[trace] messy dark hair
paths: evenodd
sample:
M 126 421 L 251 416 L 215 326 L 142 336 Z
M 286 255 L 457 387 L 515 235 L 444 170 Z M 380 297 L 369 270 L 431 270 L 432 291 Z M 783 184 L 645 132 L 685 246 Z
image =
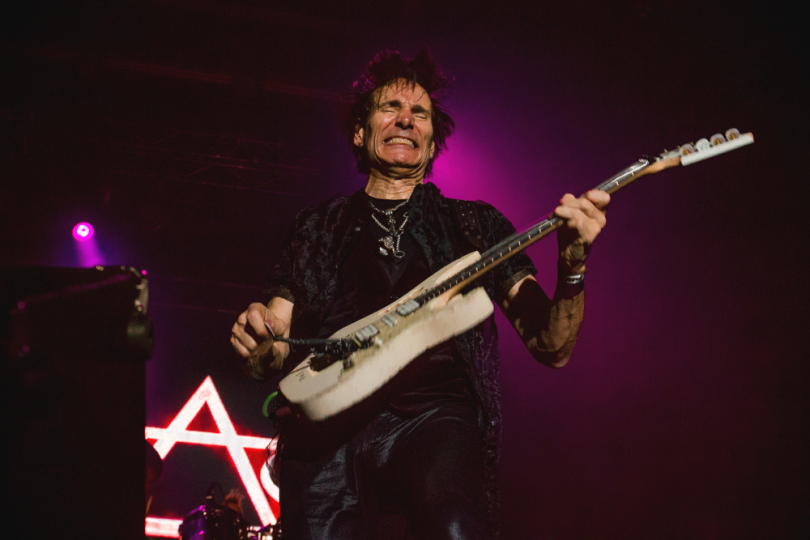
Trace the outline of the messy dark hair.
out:
M 354 84 L 351 94 L 346 97 L 342 128 L 354 152 L 357 170 L 365 175 L 371 172 L 366 149 L 353 144 L 354 135 L 358 127 L 364 127 L 375 106 L 375 91 L 399 79 L 403 79 L 412 84 L 419 84 L 429 95 L 432 105 L 431 118 L 435 148 L 434 156 L 427 165 L 426 176 L 430 175 L 434 159 L 446 148 L 446 140 L 453 132 L 455 124 L 441 103 L 441 96 L 449 87 L 451 79 L 442 73 L 425 48 L 412 59 L 408 59 L 396 51 L 383 51 L 377 54 Z

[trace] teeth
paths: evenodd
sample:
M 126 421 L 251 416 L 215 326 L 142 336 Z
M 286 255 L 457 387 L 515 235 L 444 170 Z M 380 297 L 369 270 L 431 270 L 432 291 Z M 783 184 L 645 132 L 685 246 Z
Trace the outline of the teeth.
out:
M 405 138 L 395 137 L 393 138 L 388 140 L 386 144 L 406 144 L 410 146 L 411 148 L 415 148 L 414 142 Z

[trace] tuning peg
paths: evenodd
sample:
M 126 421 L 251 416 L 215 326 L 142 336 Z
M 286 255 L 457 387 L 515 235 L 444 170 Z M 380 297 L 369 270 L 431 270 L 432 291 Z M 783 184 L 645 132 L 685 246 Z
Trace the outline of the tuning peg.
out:
M 711 145 L 707 139 L 703 138 L 701 138 L 695 143 L 695 147 L 698 152 L 704 151 L 710 149 Z
M 740 138 L 740 134 L 739 130 L 735 128 L 731 128 L 725 132 L 726 139 L 730 141 L 733 140 Z
M 679 149 L 681 156 L 684 156 L 695 153 L 695 149 L 692 144 L 688 143 L 679 147 Z
M 725 137 L 721 134 L 717 133 L 713 135 L 709 139 L 712 145 L 713 146 L 715 146 L 725 143 L 726 141 Z

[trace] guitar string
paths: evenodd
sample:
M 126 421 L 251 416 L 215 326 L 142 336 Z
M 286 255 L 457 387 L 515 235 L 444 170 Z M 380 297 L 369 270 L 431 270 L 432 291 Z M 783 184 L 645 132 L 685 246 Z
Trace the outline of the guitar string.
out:
M 562 220 L 555 216 L 527 228 L 506 238 L 482 254 L 477 262 L 463 269 L 440 284 L 414 299 L 420 302 L 420 304 L 439 295 L 460 283 L 472 273 L 477 273 L 495 266 L 503 256 L 504 251 L 510 252 L 530 240 L 536 241 L 558 227 Z M 594 189 L 609 193 L 613 193 L 628 183 L 634 176 L 648 167 L 656 159 L 645 156 L 634 164 L 608 179 Z M 468 276 L 463 276 L 466 272 Z

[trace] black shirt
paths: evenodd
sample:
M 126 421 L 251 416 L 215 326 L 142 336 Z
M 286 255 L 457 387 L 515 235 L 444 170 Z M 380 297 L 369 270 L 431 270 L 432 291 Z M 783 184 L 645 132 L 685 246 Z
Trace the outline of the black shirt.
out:
M 372 216 L 341 268 L 339 272 L 335 297 L 318 334 L 322 338 L 330 336 L 342 328 L 386 306 L 404 295 L 431 275 L 425 257 L 409 232 L 408 211 L 409 204 L 405 201 L 376 199 L 365 195 L 368 211 Z M 469 384 L 461 366 L 459 355 L 452 339 L 427 351 L 415 359 L 399 374 L 378 392 L 377 397 L 389 409 L 403 414 L 418 413 L 442 401 L 474 402 Z M 396 209 L 392 215 L 398 230 L 404 224 L 401 236 L 391 234 L 388 217 L 378 210 Z M 393 240 L 393 250 L 390 241 L 387 247 L 383 241 L 387 236 Z M 402 256 L 396 257 L 395 252 Z

